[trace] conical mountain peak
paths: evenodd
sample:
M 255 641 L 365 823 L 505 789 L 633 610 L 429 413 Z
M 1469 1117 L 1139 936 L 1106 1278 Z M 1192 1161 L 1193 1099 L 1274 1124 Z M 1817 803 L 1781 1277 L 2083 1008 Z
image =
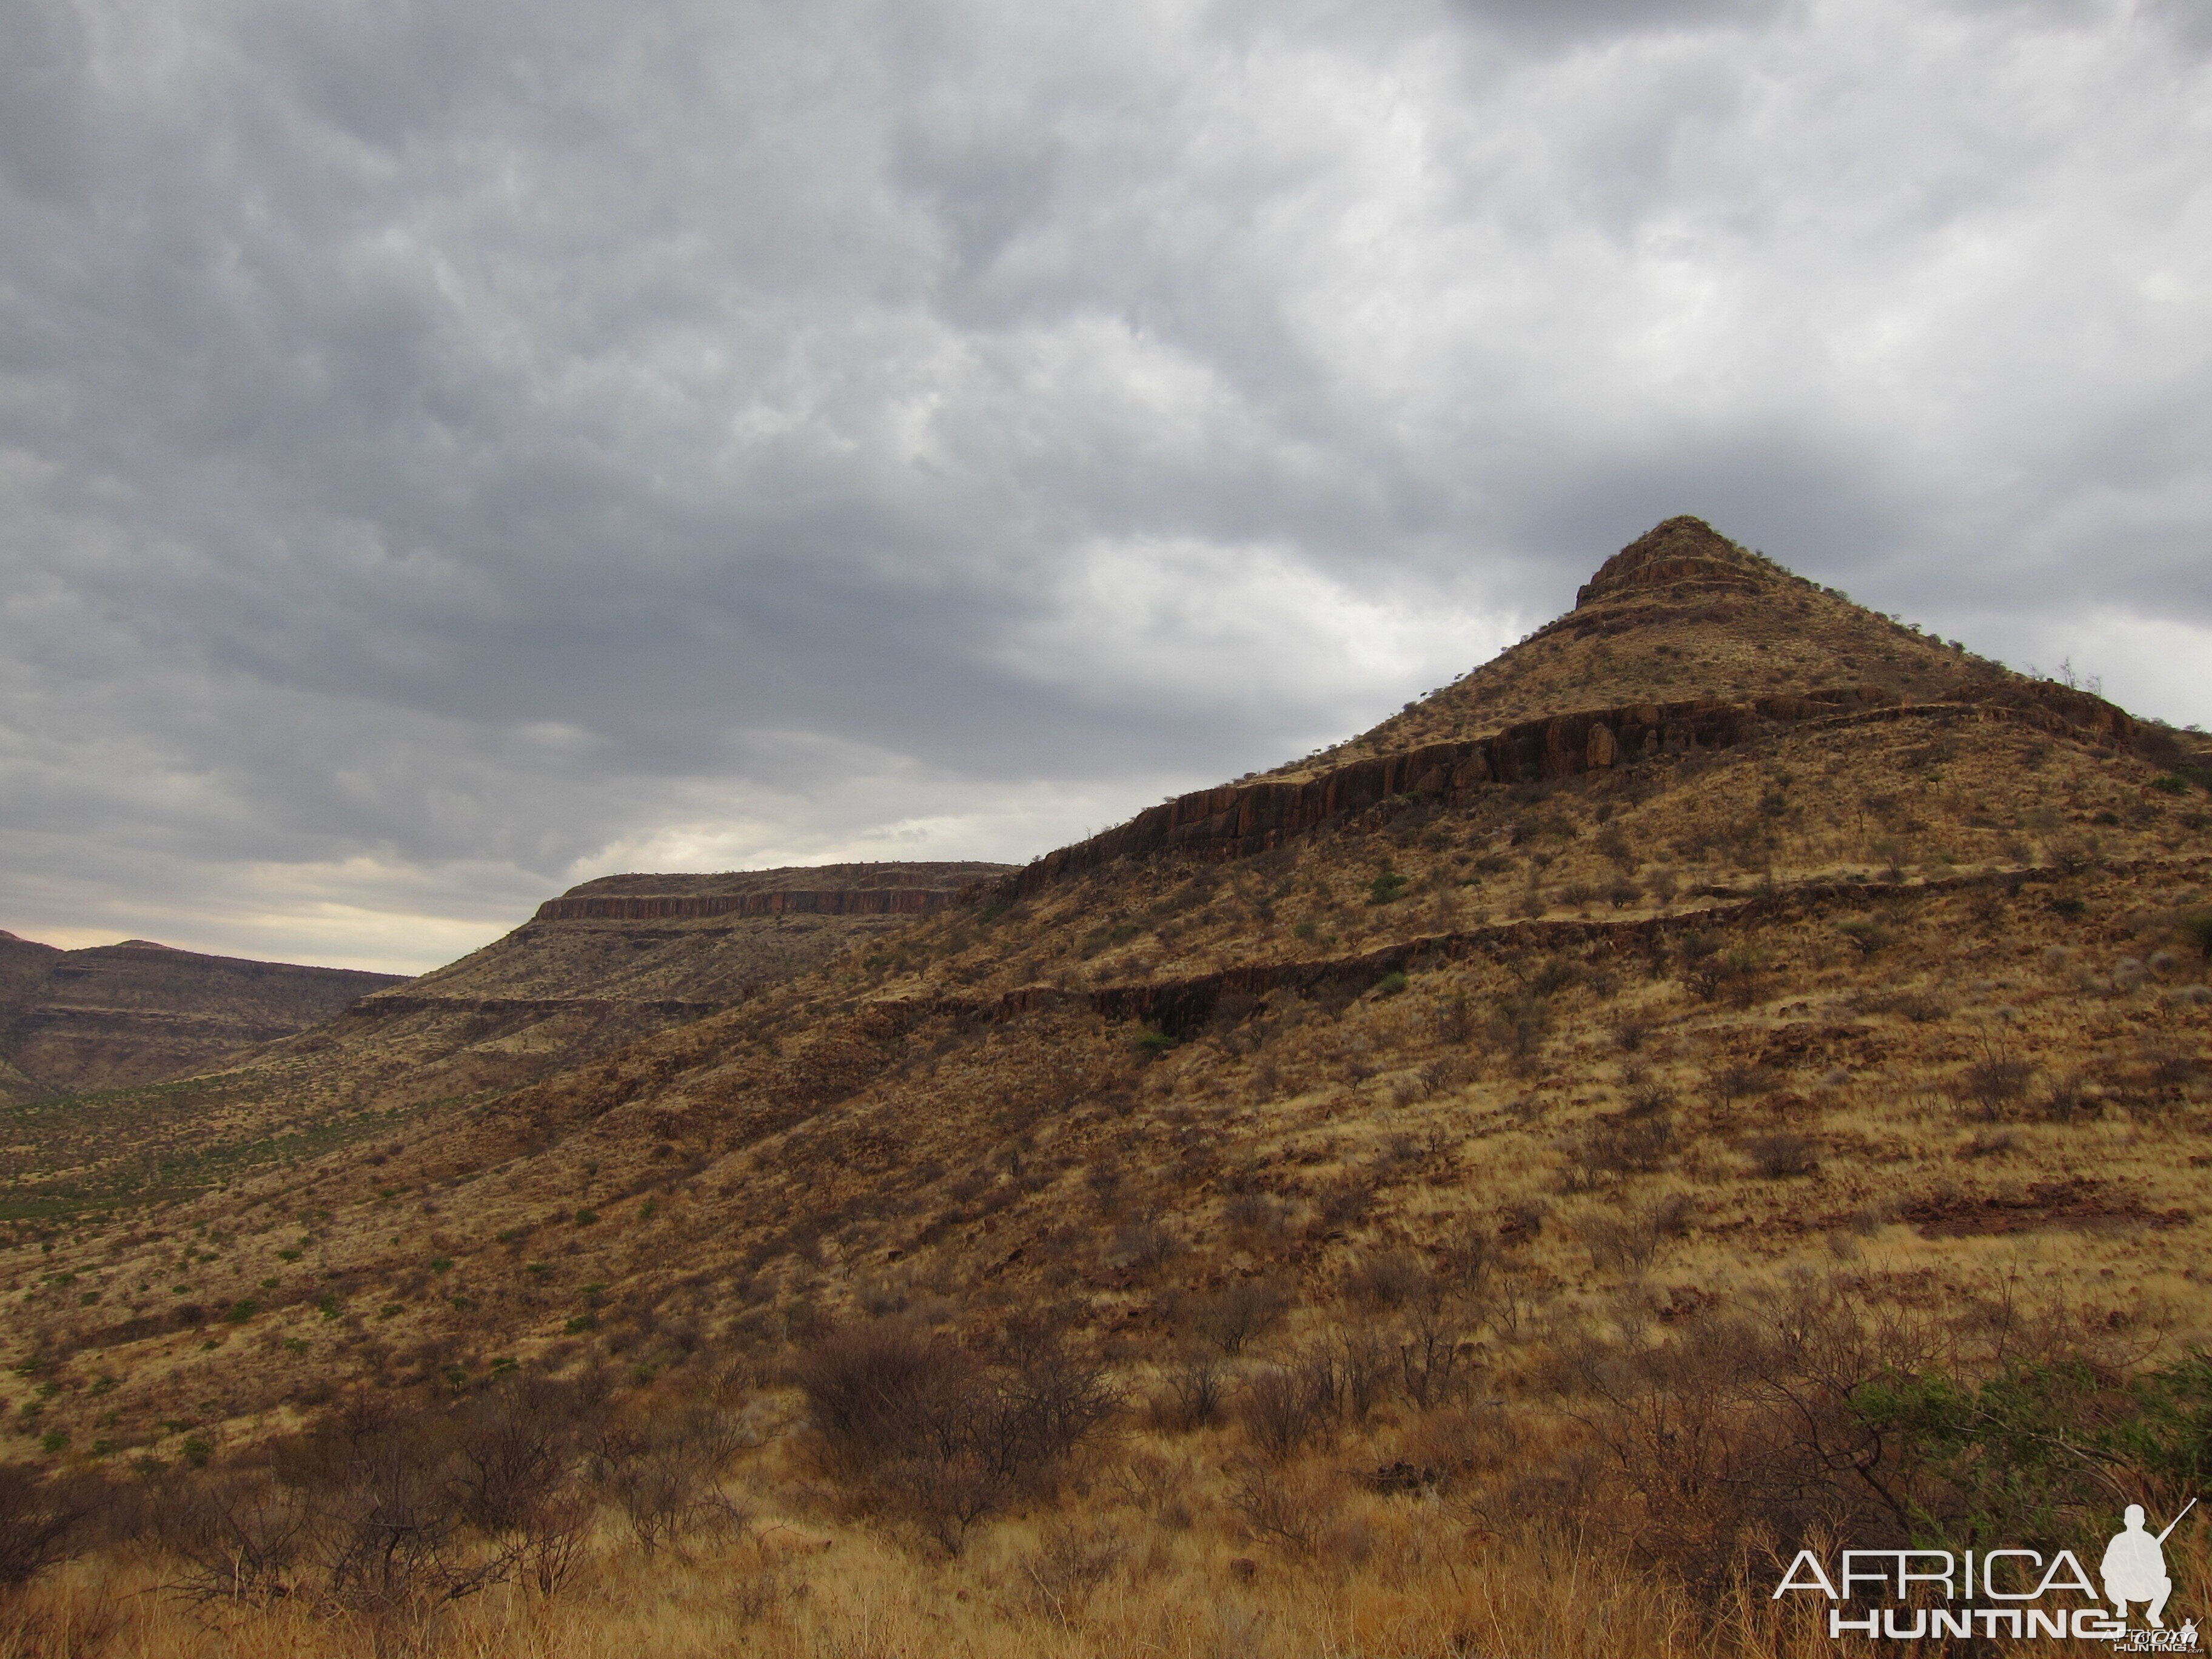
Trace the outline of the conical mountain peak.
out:
M 1850 688 L 1881 700 L 1930 701 L 1951 696 L 1964 680 L 2002 677 L 2004 671 L 1934 636 L 1864 608 L 1729 539 L 1701 518 L 1680 514 L 1661 522 L 1607 559 L 1577 592 L 1576 606 L 1501 653 L 1360 735 L 1265 775 L 1283 779 L 1319 775 L 1337 766 L 1438 743 L 1485 738 L 1519 725 L 1621 706 L 1713 701 L 1739 703 Z
M 1722 536 L 1701 518 L 1680 515 L 1668 519 L 1609 558 L 1577 593 L 1577 611 L 1640 592 L 1692 586 L 1716 591 L 1755 592 L 1778 584 L 1782 574 L 1776 568 Z

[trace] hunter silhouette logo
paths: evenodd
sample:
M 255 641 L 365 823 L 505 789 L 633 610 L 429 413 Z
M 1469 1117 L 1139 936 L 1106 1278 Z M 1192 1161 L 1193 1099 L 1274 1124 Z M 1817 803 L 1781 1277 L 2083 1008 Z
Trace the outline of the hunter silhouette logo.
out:
M 2143 1505 L 2129 1504 L 2100 1562 L 2102 1595 L 2074 1551 L 2000 1547 L 1984 1550 L 1844 1549 L 1834 1577 L 1814 1550 L 1800 1549 L 1771 1595 L 1774 1600 L 1793 1592 L 1815 1592 L 1829 1601 L 1829 1635 L 1917 1642 L 1944 1637 L 2106 1641 L 2120 1652 L 2199 1653 L 2198 1628 L 2193 1619 L 2171 1630 L 2162 1618 L 2174 1588 L 2164 1556 L 2164 1544 L 2198 1503 L 2192 1497 L 2161 1532 L 2150 1533 Z M 2130 1625 L 2130 1607 L 2142 1606 L 2144 1626 Z
M 2197 1501 L 2194 1497 L 2163 1532 L 2153 1536 L 2144 1532 L 2145 1511 L 2141 1504 L 2129 1504 L 2124 1514 L 2124 1530 L 2112 1538 L 2104 1554 L 2100 1570 L 2107 1599 L 2112 1601 L 2120 1620 L 2127 1620 L 2130 1601 L 2147 1601 L 2146 1619 L 2153 1628 L 2163 1628 L 2162 1613 L 2173 1588 L 2163 1561 L 2163 1543 Z

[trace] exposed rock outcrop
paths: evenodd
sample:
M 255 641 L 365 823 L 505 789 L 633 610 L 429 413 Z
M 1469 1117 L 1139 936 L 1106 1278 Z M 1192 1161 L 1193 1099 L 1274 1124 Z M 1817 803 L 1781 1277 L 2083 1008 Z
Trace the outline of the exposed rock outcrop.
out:
M 1875 686 L 1842 686 L 1766 696 L 1740 703 L 1704 701 L 1601 708 L 1516 725 L 1490 738 L 1434 744 L 1348 764 L 1309 781 L 1261 780 L 1196 792 L 1148 809 L 1124 824 L 1044 856 L 1000 884 L 994 890 L 1010 898 L 1027 896 L 1062 876 L 1114 860 L 1170 851 L 1203 858 L 1231 858 L 1256 854 L 1399 795 L 1417 794 L 1448 800 L 1486 787 L 1568 777 L 1671 753 L 1733 747 L 1772 727 L 1833 718 L 2016 719 L 2103 743 L 2124 743 L 2136 728 L 2126 713 L 2097 698 L 2061 687 L 2014 689 L 2008 696 L 1907 705 Z
M 534 917 L 540 921 L 598 920 L 684 920 L 727 916 L 752 917 L 791 915 L 907 916 L 925 915 L 951 902 L 957 889 L 916 887 L 783 890 L 729 895 L 691 894 L 665 895 L 594 894 L 565 896 L 542 902 Z
M 1701 520 L 1686 515 L 1667 520 L 1608 559 L 1577 592 L 1576 609 L 1581 611 L 1624 598 L 1648 599 L 1654 590 L 1691 588 L 1697 591 L 1753 593 L 1786 580 L 1781 573 L 1723 538 Z

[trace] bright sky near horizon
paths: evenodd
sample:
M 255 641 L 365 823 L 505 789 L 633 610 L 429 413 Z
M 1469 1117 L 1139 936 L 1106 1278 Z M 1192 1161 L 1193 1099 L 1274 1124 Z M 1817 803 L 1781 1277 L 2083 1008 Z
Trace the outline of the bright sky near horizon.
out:
M 1146 805 L 1358 732 L 1565 608 L 1592 568 L 1662 516 L 1690 511 L 1804 574 L 2021 666 L 2071 664 L 2139 714 L 2212 720 L 2212 9 L 2191 0 L 1370 0 L 1360 4 L 684 3 L 684 0 L 15 0 L 0 10 L 0 928 L 67 945 L 136 936 L 233 954 L 415 971 L 459 956 L 589 875 L 878 858 L 1026 858 Z

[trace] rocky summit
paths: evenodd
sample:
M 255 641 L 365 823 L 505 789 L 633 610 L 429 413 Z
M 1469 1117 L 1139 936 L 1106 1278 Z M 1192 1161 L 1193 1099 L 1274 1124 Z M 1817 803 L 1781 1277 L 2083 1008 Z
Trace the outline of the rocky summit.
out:
M 565 894 L 500 945 L 364 1003 L 206 1094 L 237 1157 L 132 1201 L 120 1180 L 64 1216 L 56 1169 L 16 1172 L 50 1206 L 15 1230 L 15 1455 L 209 1462 L 277 1505 L 304 1487 L 283 1459 L 401 1404 L 427 1424 L 410 1457 L 483 1445 L 516 1401 L 551 1425 L 547 1480 L 641 1553 L 742 1511 L 748 1556 L 697 1571 L 702 1595 L 752 1595 L 790 1631 L 865 1582 L 917 1633 L 956 1619 L 983 1652 L 1165 1650 L 1239 1607 L 1311 1634 L 1298 1586 L 1327 1585 L 1334 1650 L 1534 1651 L 1571 1597 L 1604 1599 L 1599 1653 L 1826 1652 L 1826 1629 L 1739 1589 L 1798 1547 L 2091 1536 L 2122 1489 L 2172 1513 L 2201 1462 L 2212 1122 L 2212 756 L 2205 741 L 1875 613 L 1688 519 L 1671 519 L 1600 564 L 1566 616 L 1343 745 L 1164 804 L 1024 866 L 610 879 Z M 622 1498 L 629 1469 L 682 1468 L 720 1504 L 657 1517 Z M 496 1529 L 456 1510 L 453 1534 L 491 1561 Z M 1450 1644 L 1393 1645 L 1418 1604 Z

